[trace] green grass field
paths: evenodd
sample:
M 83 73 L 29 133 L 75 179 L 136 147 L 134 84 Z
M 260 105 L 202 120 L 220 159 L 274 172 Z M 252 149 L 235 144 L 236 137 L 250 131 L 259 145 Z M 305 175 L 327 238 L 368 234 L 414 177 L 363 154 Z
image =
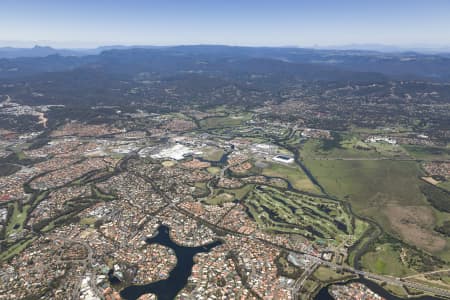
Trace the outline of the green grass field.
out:
M 322 143 L 320 140 L 310 139 L 301 146 L 300 153 L 301 157 L 305 159 L 327 159 L 352 158 L 359 159 L 390 158 L 395 157 L 408 158 L 408 154 L 401 146 L 386 144 L 388 143 L 366 143 L 361 140 L 361 138 L 354 136 L 350 136 L 340 142 L 340 147 L 336 147 L 326 150 L 322 149 Z
M 24 222 L 27 216 L 27 213 L 30 207 L 30 205 L 25 205 L 22 207 L 22 211 L 19 211 L 18 203 L 16 201 L 14 204 L 14 210 L 12 215 L 8 223 L 6 230 L 6 236 L 8 236 L 23 229 Z
M 214 205 L 218 205 L 236 200 L 241 200 L 254 188 L 254 184 L 247 184 L 240 188 L 236 189 L 223 189 L 215 190 L 215 192 L 212 196 L 205 200 L 206 205 L 207 204 Z
M 224 203 L 231 202 L 235 199 L 234 195 L 233 195 L 230 193 L 222 192 L 224 193 L 217 194 L 205 200 L 205 203 L 211 205 L 219 205 Z
M 427 160 L 449 160 L 450 158 L 450 148 L 440 147 L 435 147 L 416 145 L 404 145 L 403 147 L 405 148 L 412 157 L 416 159 Z
M 173 118 L 174 119 L 179 119 L 189 121 L 193 120 L 188 116 L 182 113 L 176 112 L 172 113 L 171 113 L 166 116 Z
M 437 185 L 439 187 L 448 191 L 450 191 L 450 181 L 444 181 L 446 182 L 442 182 Z
M 294 188 L 298 190 L 310 192 L 318 194 L 320 193 L 319 189 L 314 185 L 300 167 L 294 164 L 289 165 L 277 163 L 269 163 L 268 167 L 264 168 L 262 174 L 267 176 L 284 178 L 289 181 Z
M 421 170 L 415 162 L 403 161 L 369 161 L 359 160 L 355 161 L 333 160 L 305 160 L 306 165 L 315 177 L 324 187 L 327 192 L 342 199 L 347 199 L 352 204 L 352 208 L 357 212 L 370 217 L 372 215 L 366 213 L 373 207 L 378 208 L 387 204 L 410 205 L 428 205 L 425 198 L 420 191 L 421 180 L 417 177 L 421 174 Z
M 92 227 L 96 221 L 97 219 L 94 217 L 85 217 L 87 218 L 82 218 L 79 223 L 82 225 L 87 225 Z
M 356 276 L 351 273 L 344 272 L 340 273 L 338 273 L 334 270 L 330 268 L 322 266 L 321 266 L 317 268 L 317 269 L 313 274 L 313 276 L 317 279 L 322 282 L 326 282 L 339 281 L 339 280 L 352 278 Z
M 247 113 L 244 114 L 230 115 L 231 116 L 223 117 L 212 117 L 203 119 L 200 121 L 200 125 L 202 129 L 210 129 L 221 128 L 232 127 L 237 126 L 242 124 L 246 121 L 250 120 L 253 114 Z
M 410 275 L 415 273 L 417 273 L 407 267 L 402 263 L 399 253 L 393 248 L 391 244 L 384 244 L 376 246 L 376 251 L 366 253 L 362 258 L 362 264 L 366 269 L 370 271 L 378 274 L 391 275 L 399 277 Z
M 362 257 L 361 262 L 363 269 L 380 274 L 385 274 L 400 277 L 406 276 L 414 274 L 433 271 L 448 268 L 448 264 L 441 260 L 424 252 L 410 246 L 406 245 L 399 240 L 391 238 L 384 233 L 368 250 Z
M 210 173 L 214 175 L 215 175 L 219 174 L 221 170 L 219 169 L 221 168 L 215 167 L 209 167 L 208 166 L 207 171 Z
M 195 188 L 194 193 L 193 191 L 193 196 L 196 197 L 204 197 L 210 194 L 209 190 L 207 186 L 207 182 L 195 182 L 194 186 Z
M 202 149 L 203 154 L 201 155 L 203 159 L 210 161 L 218 161 L 221 159 L 225 152 L 223 149 L 215 147 L 206 147 Z
M 8 250 L 1 253 L 0 254 L 0 261 L 5 261 L 18 254 L 21 252 L 29 245 L 37 239 L 37 237 L 33 237 L 33 238 L 28 239 L 20 242 L 14 245 L 8 249 Z

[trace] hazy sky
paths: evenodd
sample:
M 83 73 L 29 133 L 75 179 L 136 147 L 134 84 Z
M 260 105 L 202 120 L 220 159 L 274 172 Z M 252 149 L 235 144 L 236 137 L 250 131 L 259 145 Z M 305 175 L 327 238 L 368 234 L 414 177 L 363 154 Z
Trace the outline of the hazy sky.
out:
M 305 46 L 373 43 L 397 45 L 450 45 L 450 0 L 263 0 L 71 0 L 0 0 L 0 44 L 25 45 L 19 41 L 34 41 L 55 46 L 83 47 L 110 44 L 135 44 L 160 45 L 208 43 L 208 44 Z

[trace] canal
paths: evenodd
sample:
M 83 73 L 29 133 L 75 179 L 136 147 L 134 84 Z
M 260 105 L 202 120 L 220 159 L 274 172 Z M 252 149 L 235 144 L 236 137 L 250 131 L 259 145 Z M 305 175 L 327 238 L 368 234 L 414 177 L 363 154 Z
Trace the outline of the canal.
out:
M 175 253 L 177 260 L 176 266 L 171 270 L 167 279 L 157 281 L 143 285 L 133 285 L 123 289 L 120 293 L 121 297 L 128 300 L 134 300 L 145 294 L 151 293 L 156 295 L 158 300 L 173 300 L 179 292 L 184 288 L 188 281 L 188 278 L 191 276 L 194 263 L 194 256 L 199 253 L 203 253 L 211 251 L 213 248 L 222 244 L 219 240 L 202 246 L 194 247 L 187 247 L 179 245 L 172 241 L 169 234 L 169 227 L 162 225 L 158 227 L 157 234 L 153 237 L 146 239 L 146 244 L 159 244 L 171 248 Z

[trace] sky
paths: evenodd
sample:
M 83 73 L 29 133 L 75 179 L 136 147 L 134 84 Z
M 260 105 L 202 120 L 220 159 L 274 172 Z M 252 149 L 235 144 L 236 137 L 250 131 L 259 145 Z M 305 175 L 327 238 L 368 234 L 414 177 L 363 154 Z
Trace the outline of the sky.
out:
M 36 44 L 58 47 L 82 48 L 103 45 L 168 45 L 191 44 L 216 44 L 262 46 L 325 46 L 359 44 L 380 44 L 402 46 L 450 46 L 450 0 L 247 0 L 58 0 L 0 0 L 0 46 L 30 46 Z

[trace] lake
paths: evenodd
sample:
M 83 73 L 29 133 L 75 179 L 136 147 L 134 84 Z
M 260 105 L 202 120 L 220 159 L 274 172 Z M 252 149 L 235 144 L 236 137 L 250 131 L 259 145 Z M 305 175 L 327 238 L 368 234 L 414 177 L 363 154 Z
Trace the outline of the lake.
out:
M 219 240 L 202 246 L 194 247 L 187 247 L 179 245 L 172 241 L 169 234 L 169 227 L 162 225 L 158 227 L 156 236 L 146 239 L 146 244 L 159 244 L 171 248 L 175 253 L 177 260 L 176 266 L 171 270 L 167 279 L 156 281 L 148 284 L 140 285 L 133 285 L 123 289 L 120 293 L 121 297 L 128 300 L 136 299 L 145 294 L 151 293 L 156 295 L 158 300 L 169 300 L 174 299 L 179 292 L 185 287 L 192 272 L 192 268 L 194 264 L 194 256 L 199 253 L 209 252 L 213 248 L 222 244 Z

